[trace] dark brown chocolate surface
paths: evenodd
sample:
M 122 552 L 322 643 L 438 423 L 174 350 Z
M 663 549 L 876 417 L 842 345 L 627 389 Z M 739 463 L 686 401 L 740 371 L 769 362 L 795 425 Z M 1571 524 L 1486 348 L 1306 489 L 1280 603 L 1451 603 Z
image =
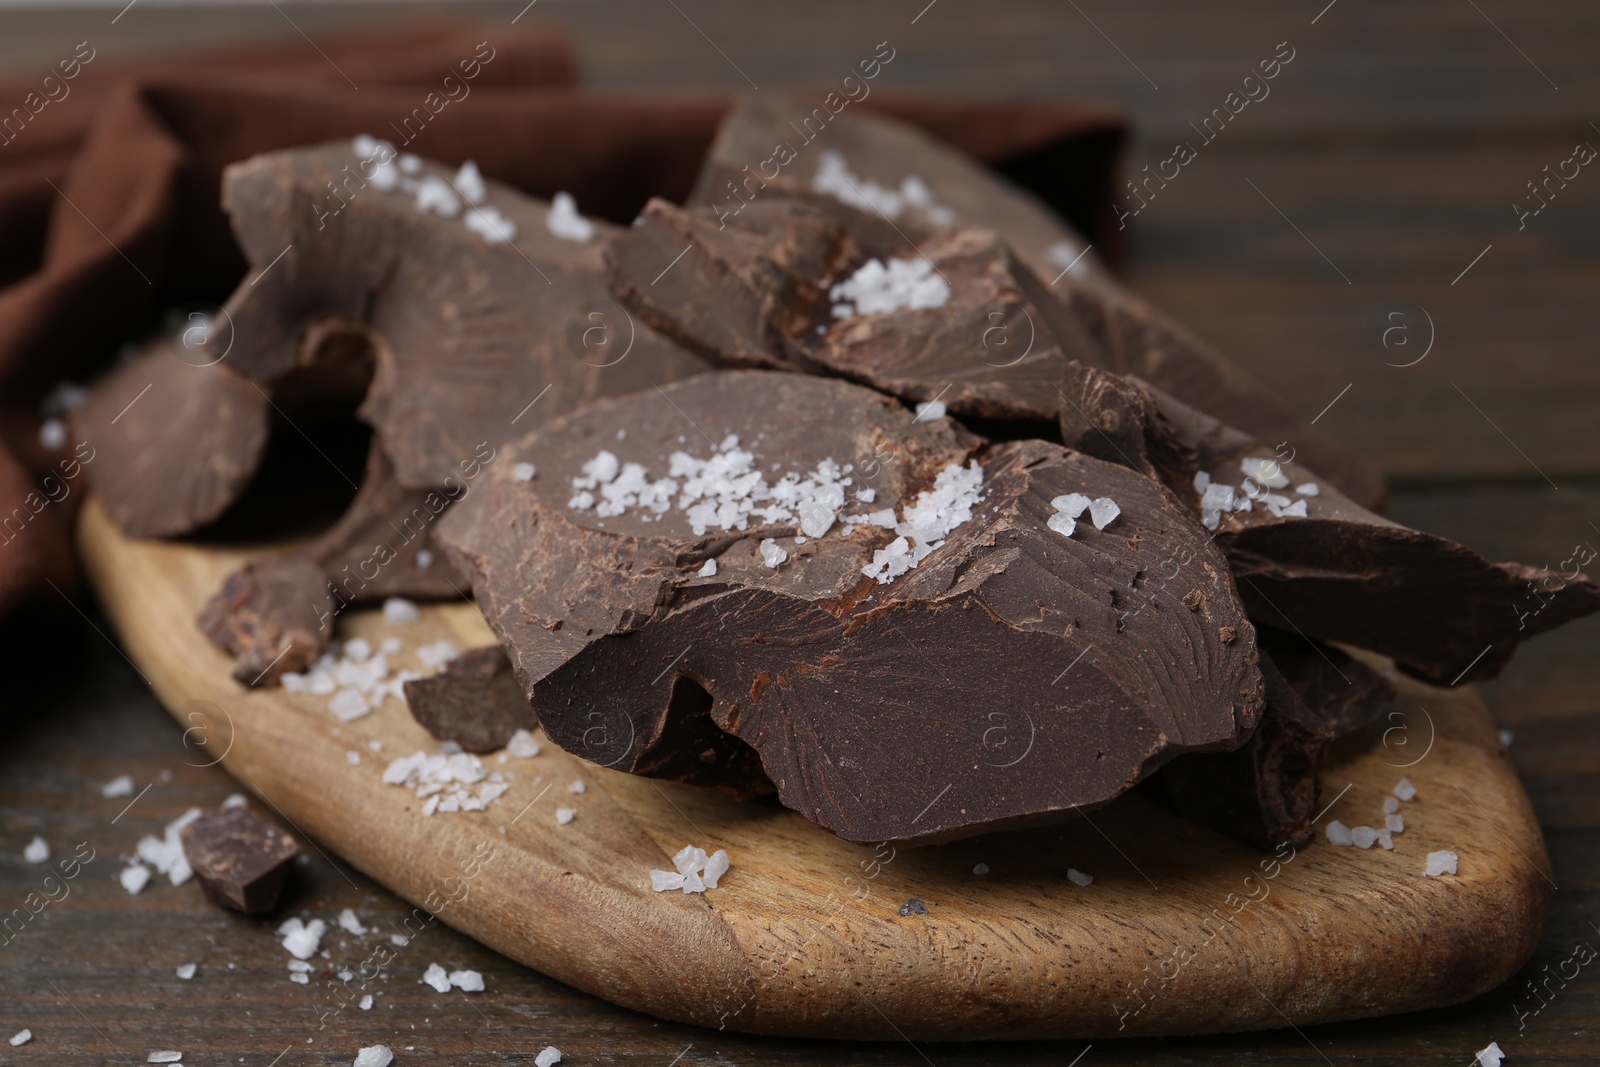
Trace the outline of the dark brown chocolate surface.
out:
M 294 839 L 267 820 L 240 805 L 209 812 L 183 828 L 181 834 L 185 855 L 207 898 L 218 905 L 251 915 L 271 911 L 276 905 L 298 848 Z
M 1221 513 L 1216 533 L 1252 618 L 1320 640 L 1344 642 L 1392 657 L 1403 670 L 1440 685 L 1495 677 L 1523 640 L 1600 609 L 1600 586 L 1581 574 L 1566 577 L 1543 568 L 1493 562 L 1446 538 L 1400 526 L 1360 507 L 1291 453 L 1287 456 L 1133 378 L 1121 379 L 1097 369 L 1075 366 L 1064 383 L 1063 440 L 1087 452 L 1154 473 L 1198 512 L 1194 475 L 1202 471 L 1217 481 L 1243 487 L 1242 459 L 1275 461 L 1290 486 L 1268 490 L 1304 503 L 1307 517 L 1278 517 L 1256 502 L 1247 510 Z M 1300 495 L 1289 487 L 1316 484 L 1317 495 Z
M 338 606 L 321 568 L 301 555 L 267 556 L 246 564 L 227 578 L 222 588 L 203 608 L 196 622 L 214 643 L 237 658 L 232 676 L 244 685 L 275 685 L 284 672 L 301 672 L 316 661 L 333 637 L 333 622 Z
M 498 646 L 467 650 L 451 661 L 437 675 L 405 682 L 404 696 L 414 718 L 437 740 L 458 742 L 464 750 L 478 754 L 502 749 L 517 729 L 535 729 L 539 722 L 515 677 L 505 653 Z
M 1234 746 L 1252 730 L 1262 700 L 1253 636 L 1218 551 L 1164 488 L 1132 471 L 1038 441 L 987 448 L 943 419 L 925 423 L 875 393 L 840 382 L 790 374 L 727 372 L 596 405 L 507 448 L 512 457 L 537 464 L 539 477 L 524 484 L 493 470 L 482 489 L 442 521 L 440 534 L 508 650 L 548 736 L 579 755 L 608 766 L 755 793 L 770 779 L 785 804 L 852 840 L 939 840 L 1052 818 L 1111 800 L 1179 751 Z M 919 567 L 883 586 L 860 570 L 894 534 L 870 525 L 797 542 L 792 526 L 694 534 L 680 511 L 604 518 L 567 507 L 580 466 L 602 446 L 659 474 L 675 449 L 706 456 L 726 433 L 737 433 L 764 469 L 809 470 L 823 458 L 856 465 L 858 483 L 874 470 L 875 501 L 855 510 L 905 509 L 945 466 L 975 455 L 986 473 L 981 504 Z M 1047 527 L 1053 497 L 1072 492 L 1115 498 L 1123 513 L 1101 532 L 1085 517 L 1071 539 Z M 1145 572 L 1163 558 L 1174 562 L 1178 577 L 1156 589 L 1145 586 Z M 770 537 L 790 555 L 775 570 L 762 562 L 758 543 Z M 703 561 L 715 558 L 716 574 L 700 576 Z

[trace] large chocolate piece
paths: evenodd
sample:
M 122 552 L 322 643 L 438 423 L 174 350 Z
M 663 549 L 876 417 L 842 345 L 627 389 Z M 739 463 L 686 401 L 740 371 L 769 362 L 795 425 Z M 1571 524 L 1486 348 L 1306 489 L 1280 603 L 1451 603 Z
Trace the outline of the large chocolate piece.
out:
M 1438 685 L 1496 677 L 1523 640 L 1600 609 L 1600 586 L 1581 574 L 1570 578 L 1517 563 L 1493 563 L 1460 544 L 1386 520 L 1354 503 L 1292 454 L 1284 455 L 1137 380 L 1075 365 L 1064 383 L 1063 440 L 1071 446 L 1159 477 L 1215 530 L 1252 618 L 1320 640 L 1346 643 L 1392 657 L 1401 669 Z M 1210 483 L 1214 504 L 1224 485 L 1230 488 L 1242 511 L 1207 507 L 1195 475 Z M 1247 488 L 1244 461 L 1260 469 Z
M 198 878 L 205 896 L 216 905 L 249 914 L 270 912 L 276 905 L 298 849 L 296 841 L 270 822 L 240 805 L 207 813 L 182 829 L 181 837 L 186 859 Z
M 1234 747 L 1253 730 L 1262 699 L 1253 635 L 1219 553 L 1164 487 L 1129 470 L 1037 440 L 987 447 L 945 419 L 921 420 L 877 394 L 842 382 L 784 373 L 726 372 L 591 406 L 508 447 L 509 458 L 536 464 L 538 477 L 521 483 L 496 466 L 482 487 L 441 521 L 440 539 L 472 582 L 480 606 L 504 643 L 549 738 L 572 752 L 611 767 L 752 793 L 771 783 L 784 803 L 850 840 L 934 841 L 1058 818 L 1110 801 L 1181 751 Z M 808 511 L 799 488 L 796 517 L 754 516 L 745 529 L 721 529 L 716 511 L 682 510 L 691 479 L 712 477 L 680 459 L 673 487 L 659 485 L 677 450 L 738 468 L 742 448 L 774 487 L 779 469 L 802 477 L 834 463 L 853 501 L 836 510 L 847 516 L 892 509 L 914 542 L 908 512 L 942 487 L 953 516 L 965 499 L 972 512 L 910 570 L 882 583 L 862 571 L 891 558 L 898 531 L 860 521 L 845 533 L 832 510 Z M 1070 538 L 1051 526 L 1055 500 L 1071 493 L 1113 498 L 1121 514 L 1097 530 L 1085 511 Z M 1159 560 L 1184 556 L 1181 579 L 1149 592 L 1144 580 Z M 615 506 L 615 482 L 644 488 L 663 507 Z M 982 465 L 981 499 L 969 501 L 957 484 Z
M 270 408 L 266 395 L 255 385 L 205 354 L 197 322 L 176 336 L 159 337 L 97 384 L 86 403 L 72 417 L 78 440 L 88 440 L 96 450 L 96 462 L 86 467 L 94 489 L 120 530 L 132 537 L 168 537 L 188 533 L 216 519 L 243 491 L 258 467 L 268 439 Z M 195 342 L 193 349 L 184 347 L 185 337 Z
M 1312 820 L 1321 808 L 1320 776 L 1331 742 L 1372 722 L 1394 694 L 1384 678 L 1337 648 L 1268 627 L 1257 627 L 1267 705 L 1257 730 L 1243 746 L 1231 752 L 1190 754 L 1174 759 L 1159 775 L 1170 799 L 1179 813 L 1256 847 L 1271 850 L 1286 842 L 1299 847 L 1313 836 Z
M 1291 441 L 1307 463 L 1365 507 L 1380 507 L 1386 493 L 1381 475 L 1368 460 L 1290 411 L 1270 390 L 1178 324 L 1120 286 L 1099 263 L 1083 238 L 1037 198 L 927 134 L 885 116 L 850 107 L 819 122 L 811 117 L 814 101 L 768 92 L 743 96 L 723 121 L 688 205 L 703 207 L 728 226 L 738 225 L 765 199 L 780 197 L 804 198 L 818 205 L 850 203 L 907 248 L 953 226 L 994 229 L 1053 296 L 1071 308 L 1103 354 L 1100 365 L 1138 375 L 1179 399 L 1267 442 Z M 1070 357 L 1089 363 L 1074 340 L 1063 334 L 1058 338 Z M 993 363 L 1004 364 L 1007 357 L 985 354 Z
M 457 742 L 467 752 L 484 753 L 503 748 L 518 728 L 532 730 L 539 722 L 513 673 L 507 657 L 498 646 L 468 650 L 449 662 L 440 673 L 404 683 L 405 698 L 413 716 L 436 740 Z

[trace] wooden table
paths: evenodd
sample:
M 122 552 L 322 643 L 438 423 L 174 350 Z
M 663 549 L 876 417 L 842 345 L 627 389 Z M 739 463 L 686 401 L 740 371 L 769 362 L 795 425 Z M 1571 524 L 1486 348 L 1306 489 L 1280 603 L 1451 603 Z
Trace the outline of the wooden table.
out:
M 1457 538 L 1492 556 L 1556 565 L 1581 541 L 1600 546 L 1600 363 L 1590 355 L 1600 315 L 1600 177 L 1581 172 L 1520 230 L 1512 205 L 1585 139 L 1599 146 L 1600 9 L 1544 2 L 1212 4 L 897 3 L 870 7 L 833 1 L 777 10 L 718 1 L 576 4 L 546 0 L 526 15 L 569 27 L 596 88 L 724 88 L 817 85 L 885 38 L 897 48 L 892 87 L 958 94 L 1098 97 L 1122 105 L 1138 121 L 1128 171 L 1163 160 L 1254 66 L 1286 41 L 1295 54 L 1264 100 L 1250 105 L 1139 213 L 1130 282 L 1275 387 L 1296 408 L 1378 459 L 1393 479 L 1395 518 Z M 553 1043 L 571 1064 L 1072 1063 L 1082 1045 L 845 1045 L 757 1039 L 658 1022 L 593 999 L 517 967 L 436 923 L 418 938 L 370 1012 L 346 1011 L 319 1031 L 314 987 L 291 984 L 271 924 L 216 912 L 193 889 L 154 884 L 131 899 L 114 880 L 119 856 L 192 805 L 215 805 L 237 787 L 193 750 L 91 618 L 62 607 L 14 618 L 0 628 L 6 695 L 0 703 L 0 914 L 20 905 L 45 874 L 19 857 L 22 845 L 39 832 L 63 855 L 85 840 L 98 854 L 71 887 L 0 948 L 0 1037 L 30 1026 L 34 1042 L 6 1053 L 6 1063 L 143 1063 L 147 1050 L 182 1049 L 185 1064 L 349 1064 L 360 1045 L 390 1044 L 398 1065 L 521 1062 Z M 1548 984 L 1544 1007 L 1528 991 L 1584 943 L 1600 947 L 1600 677 L 1597 618 L 1534 642 L 1483 695 L 1516 740 L 1511 752 L 1545 828 L 1558 888 L 1554 920 L 1534 959 L 1514 981 L 1470 1004 L 1420 1015 L 1236 1037 L 1094 1044 L 1080 1063 L 1465 1063 L 1492 1039 L 1517 1063 L 1580 1064 L 1596 1059 L 1600 966 Z M 337 25 L 390 24 L 418 8 L 391 4 L 178 8 L 137 5 L 112 26 L 115 6 L 0 14 L 0 68 L 23 75 L 89 36 L 104 56 L 250 37 L 316 35 Z M 352 906 L 369 926 L 399 924 L 408 907 L 357 873 L 312 849 L 292 888 L 292 911 L 326 917 Z M 417 979 L 431 961 L 484 973 L 486 994 L 439 996 Z M 149 789 L 133 805 L 100 797 L 98 785 L 124 772 Z M 518 3 L 458 6 L 500 26 L 524 7 Z

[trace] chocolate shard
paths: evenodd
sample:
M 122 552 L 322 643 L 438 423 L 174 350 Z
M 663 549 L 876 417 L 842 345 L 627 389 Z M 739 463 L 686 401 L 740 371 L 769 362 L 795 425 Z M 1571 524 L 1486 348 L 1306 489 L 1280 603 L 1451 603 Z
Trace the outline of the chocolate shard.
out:
M 402 489 L 380 441 L 372 440 L 362 482 L 348 509 L 332 527 L 295 553 L 250 562 L 231 575 L 199 614 L 200 626 L 217 645 L 239 657 L 233 677 L 249 685 L 276 685 L 284 672 L 304 670 L 324 652 L 335 635 L 335 618 L 348 606 L 374 603 L 390 596 L 438 599 L 464 595 L 465 581 L 433 543 L 436 519 L 455 501 L 471 490 L 471 480 L 481 471 L 483 454 L 464 463 L 447 490 Z
M 1314 834 L 1312 820 L 1321 808 L 1320 777 L 1330 744 L 1372 722 L 1393 697 L 1393 689 L 1380 675 L 1337 648 L 1258 624 L 1257 630 L 1267 705 L 1255 734 L 1242 747 L 1229 752 L 1188 754 L 1164 766 L 1159 777 L 1176 811 L 1254 847 L 1271 850 L 1285 843 L 1299 847 Z
M 381 437 L 404 488 L 440 488 L 485 440 L 492 446 L 552 413 L 603 395 L 618 395 L 701 372 L 706 364 L 633 318 L 608 294 L 599 245 L 616 228 L 594 220 L 591 240 L 567 240 L 552 231 L 551 206 L 502 185 L 419 160 L 399 168 L 389 145 L 363 156 L 349 143 L 267 154 L 230 167 L 224 176 L 224 201 L 238 239 L 252 265 L 252 282 L 241 286 L 225 306 L 237 338 L 229 361 L 241 372 L 267 384 L 308 365 L 307 331 L 330 319 L 370 331 L 376 363 L 375 377 L 360 413 Z
M 275 908 L 299 847 L 294 839 L 271 823 L 242 806 L 223 808 L 203 815 L 182 829 L 181 839 L 187 861 L 195 873 L 208 900 L 216 905 L 249 914 L 267 913 Z
M 689 201 L 732 227 L 768 197 L 796 197 L 820 205 L 849 203 L 890 239 L 922 245 L 930 236 L 954 226 L 992 229 L 1080 322 L 1103 355 L 1098 365 L 1141 376 L 1178 399 L 1268 442 L 1292 440 L 1308 463 L 1366 508 L 1380 507 L 1387 492 L 1380 473 L 1368 460 L 1291 412 L 1270 390 L 1187 330 L 1119 285 L 1098 261 L 1085 240 L 1045 204 L 987 168 L 919 130 L 881 115 L 853 109 L 813 119 L 814 101 L 767 92 L 742 96 L 724 119 Z M 1094 363 L 1078 352 L 1064 332 L 1059 339 L 1071 358 Z M 810 144 L 819 126 L 827 128 L 826 141 Z
M 606 248 L 609 279 L 618 298 L 664 333 L 722 365 L 836 373 L 912 402 L 937 400 L 962 417 L 1016 422 L 1053 422 L 1060 407 L 1059 381 L 1068 358 L 1098 360 L 1094 343 L 1075 318 L 991 230 L 960 229 L 936 232 L 914 248 L 899 233 L 878 234 L 872 217 L 842 204 L 771 198 L 752 203 L 726 227 L 707 214 L 652 200 L 637 225 L 616 235 Z M 837 287 L 866 272 L 909 266 L 923 272 L 943 298 L 885 310 L 856 307 Z
M 502 749 L 518 729 L 535 729 L 539 722 L 520 686 L 503 651 L 498 646 L 468 650 L 449 662 L 439 674 L 405 682 L 405 697 L 414 719 L 439 741 L 455 741 L 467 752 L 484 753 Z
M 1252 619 L 1321 640 L 1341 642 L 1390 656 L 1402 670 L 1438 685 L 1496 677 L 1522 641 L 1600 609 L 1600 586 L 1581 574 L 1566 575 L 1517 563 L 1494 563 L 1452 540 L 1401 526 L 1360 507 L 1297 458 L 1292 443 L 1273 449 L 1133 377 L 1120 379 L 1106 371 L 1074 365 L 1064 382 L 1063 439 L 1071 446 L 1159 477 L 1216 532 Z
M 90 442 L 97 460 L 86 467 L 91 483 L 118 528 L 131 537 L 169 537 L 190 533 L 220 516 L 241 494 L 259 466 L 268 437 L 270 406 L 266 396 L 253 384 L 204 352 L 202 343 L 188 349 L 183 340 L 204 327 L 194 323 L 176 336 L 161 336 L 96 384 L 87 402 L 71 416 L 78 440 Z
M 1219 552 L 1166 489 L 1137 473 L 1038 440 L 987 446 L 946 419 L 919 420 L 879 394 L 836 380 L 782 373 L 726 372 L 591 406 L 507 448 L 540 472 L 528 483 L 495 472 L 441 523 L 440 540 L 472 582 L 480 606 L 506 648 L 549 738 L 570 751 L 606 766 L 750 793 L 770 782 L 783 803 L 850 840 L 934 841 L 1060 818 L 1111 800 L 1181 751 L 1234 747 L 1253 730 L 1262 699 L 1254 638 Z M 1121 514 L 1086 513 L 1068 537 L 1056 501 L 1074 493 L 1114 499 Z M 1150 568 L 1182 557 L 1181 580 L 1149 589 Z

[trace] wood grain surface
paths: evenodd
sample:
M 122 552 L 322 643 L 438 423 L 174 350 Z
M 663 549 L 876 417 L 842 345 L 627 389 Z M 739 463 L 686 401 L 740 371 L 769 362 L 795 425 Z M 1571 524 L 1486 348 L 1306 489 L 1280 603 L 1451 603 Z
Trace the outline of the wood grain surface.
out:
M 728 0 L 540 2 L 525 14 L 571 30 L 591 86 L 633 90 L 748 87 L 728 59 L 764 86 L 820 85 L 878 39 L 898 46 L 892 89 L 988 95 L 1082 96 L 1121 104 L 1137 123 L 1130 169 L 1160 158 L 1279 40 L 1291 40 L 1299 54 L 1268 100 L 1251 108 L 1135 222 L 1131 284 L 1253 370 L 1310 418 L 1351 385 L 1317 423 L 1377 458 L 1396 481 L 1393 517 L 1459 539 L 1494 557 L 1558 563 L 1578 540 L 1600 545 L 1600 467 L 1593 357 L 1600 190 L 1587 172 L 1522 231 L 1510 207 L 1527 182 L 1593 132 L 1600 12 L 1560 2 L 1291 3 L 960 3 L 741 5 Z M 1600 946 L 1600 619 L 1586 620 L 1523 648 L 1503 678 L 1480 689 L 1497 722 L 1516 734 L 1509 754 L 1542 825 L 1558 888 L 1551 922 L 1533 958 L 1507 983 L 1457 1008 L 1232 1036 L 1082 1042 L 848 1043 L 761 1038 L 668 1023 L 609 1004 L 520 966 L 437 923 L 412 942 L 417 961 L 483 970 L 489 993 L 441 997 L 408 974 L 392 976 L 371 1012 L 347 1011 L 320 1031 L 306 989 L 290 983 L 267 924 L 214 911 L 184 892 L 156 885 L 131 900 L 113 880 L 114 858 L 193 804 L 216 805 L 239 784 L 195 754 L 115 645 L 91 602 L 59 599 L 1 625 L 0 894 L 17 907 L 41 875 L 18 854 L 35 832 L 64 849 L 91 840 L 103 858 L 0 952 L 0 1037 L 29 1025 L 35 1042 L 2 1052 L 10 1063 L 129 1063 L 151 1048 L 184 1048 L 186 1063 L 349 1064 L 360 1045 L 390 1043 L 399 1064 L 526 1063 L 547 1043 L 561 1047 L 568 1063 L 858 1065 L 1095 1064 L 1466 1064 L 1493 1039 L 1518 1063 L 1589 1065 L 1599 1056 L 1600 970 L 1552 980 L 1582 944 Z M 287 40 L 414 17 L 430 5 L 399 3 L 186 6 L 116 5 L 0 12 L 0 66 L 17 75 L 41 73 L 85 38 L 107 59 L 272 35 Z M 312 915 L 353 907 L 371 924 L 400 924 L 412 908 L 334 857 L 311 850 L 296 879 L 295 903 Z M 1384 331 L 1401 322 L 1418 343 L 1424 308 L 1439 340 L 1426 360 L 1383 345 Z M 152 787 L 133 807 L 99 797 L 98 784 L 123 772 Z M 500 26 L 525 9 L 525 0 L 449 5 Z M 173 976 L 182 962 L 200 963 L 194 982 Z

